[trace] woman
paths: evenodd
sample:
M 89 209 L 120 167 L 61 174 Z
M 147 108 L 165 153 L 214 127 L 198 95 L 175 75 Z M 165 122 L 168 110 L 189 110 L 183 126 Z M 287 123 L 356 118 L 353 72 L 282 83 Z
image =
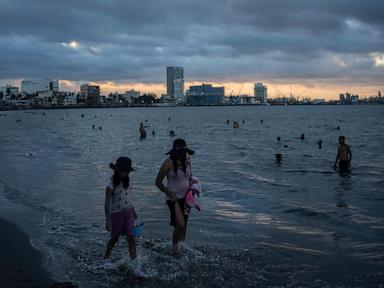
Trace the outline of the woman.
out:
M 179 252 L 178 245 L 179 241 L 184 241 L 186 236 L 186 227 L 188 216 L 185 212 L 185 199 L 190 183 L 190 178 L 192 175 L 190 163 L 190 157 L 187 155 L 193 155 L 195 152 L 187 148 L 186 142 L 182 139 L 176 139 L 173 143 L 173 148 L 165 155 L 170 155 L 164 162 L 158 173 L 156 180 L 156 185 L 160 190 L 166 194 L 166 202 L 169 208 L 171 221 L 170 220 L 170 225 L 174 226 L 173 237 L 173 244 L 172 253 L 175 257 Z M 167 180 L 167 185 L 163 186 L 163 181 L 166 176 Z

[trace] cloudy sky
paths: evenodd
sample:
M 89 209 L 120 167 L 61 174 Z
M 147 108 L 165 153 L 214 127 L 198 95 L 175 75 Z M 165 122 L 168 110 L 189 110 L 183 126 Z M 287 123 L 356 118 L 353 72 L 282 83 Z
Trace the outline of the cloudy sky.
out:
M 165 66 L 184 66 L 186 87 L 193 83 L 209 82 L 226 86 L 226 94 L 252 93 L 253 82 L 260 81 L 268 85 L 270 95 L 276 97 L 292 93 L 300 97 L 310 96 L 314 98 L 336 98 L 338 93 L 348 91 L 367 96 L 377 94 L 378 90 L 384 90 L 384 0 L 165 0 L 0 0 L 0 86 L 8 83 L 19 84 L 21 79 L 57 78 L 61 80 L 61 89 L 76 91 L 82 82 L 95 82 L 101 84 L 102 92 L 121 91 L 132 88 L 160 94 L 165 92 Z

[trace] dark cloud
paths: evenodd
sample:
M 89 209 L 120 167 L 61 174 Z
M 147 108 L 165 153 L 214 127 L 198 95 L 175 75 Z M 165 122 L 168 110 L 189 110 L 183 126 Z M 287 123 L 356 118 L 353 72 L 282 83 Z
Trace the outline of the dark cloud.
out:
M 359 75 L 365 75 L 360 78 L 373 82 L 382 77 L 384 67 L 375 63 L 375 57 L 382 57 L 384 50 L 384 2 L 380 0 L 325 0 L 321 1 L 309 0 L 196 0 L 192 1 L 172 0 L 139 0 L 135 1 L 121 0 L 68 0 L 64 1 L 44 0 L 0 0 L 0 79 L 13 79 L 50 77 L 72 80 L 102 80 L 142 82 L 164 82 L 165 65 L 185 66 L 185 76 L 197 81 L 253 81 L 257 78 L 270 79 L 299 79 L 350 78 L 352 82 Z

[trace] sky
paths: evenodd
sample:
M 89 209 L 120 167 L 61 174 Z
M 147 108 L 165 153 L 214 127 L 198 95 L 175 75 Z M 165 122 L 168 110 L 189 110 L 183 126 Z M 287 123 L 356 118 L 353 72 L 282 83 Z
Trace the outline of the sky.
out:
M 377 95 L 379 89 L 384 91 L 384 0 L 134 0 L 0 0 L 0 85 L 10 84 L 19 85 L 22 79 L 60 79 L 61 90 L 77 91 L 82 83 L 95 83 L 101 86 L 102 94 L 136 89 L 143 92 L 165 93 L 166 66 L 184 66 L 185 88 L 192 84 L 207 83 L 225 86 L 227 95 L 252 94 L 254 82 L 261 82 L 267 85 L 270 98 L 292 94 L 298 97 L 336 99 L 340 93 L 349 92 L 363 96 Z

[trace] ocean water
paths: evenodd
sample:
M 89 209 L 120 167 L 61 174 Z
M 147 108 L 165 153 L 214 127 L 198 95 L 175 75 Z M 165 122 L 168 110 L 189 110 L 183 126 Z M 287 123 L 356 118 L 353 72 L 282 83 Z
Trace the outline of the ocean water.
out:
M 120 287 L 126 283 L 140 287 L 167 287 L 171 285 L 193 287 L 384 287 L 384 106 L 303 106 L 269 107 L 243 107 L 191 107 L 92 109 L 0 112 L 0 125 L 0 214 L 17 222 L 28 234 L 34 247 L 43 253 L 45 266 L 55 279 L 72 282 L 84 287 Z M 186 140 L 190 148 L 196 151 L 192 159 L 192 171 L 202 182 L 201 212 L 193 211 L 188 226 L 188 238 L 182 257 L 171 257 L 171 228 L 164 196 L 154 185 L 156 175 L 174 139 L 168 136 L 170 130 Z M 149 278 L 142 280 L 131 280 L 126 240 L 121 239 L 113 253 L 113 268 L 106 270 L 102 263 L 102 256 L 109 236 L 105 229 L 104 204 L 105 185 L 112 172 L 107 165 L 121 155 L 131 157 L 136 171 L 130 175 L 139 221 L 145 223 L 142 236 L 138 241 L 139 262 Z M 345 135 L 353 153 L 352 168 L 350 175 L 339 175 L 333 168 L 339 135 Z M 139 122 L 149 125 L 147 139 L 139 140 Z M 235 129 L 226 123 L 226 119 L 240 122 L 240 129 Z M 275 163 L 275 153 L 281 153 L 283 158 L 281 166 Z M 299 140 L 300 133 L 305 133 L 305 140 Z M 323 141 L 322 150 L 315 143 Z

